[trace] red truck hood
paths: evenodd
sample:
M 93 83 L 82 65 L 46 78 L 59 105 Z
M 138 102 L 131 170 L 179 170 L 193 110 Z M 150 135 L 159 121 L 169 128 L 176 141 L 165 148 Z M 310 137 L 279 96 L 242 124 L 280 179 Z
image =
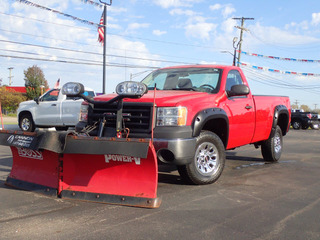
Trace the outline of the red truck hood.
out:
M 217 95 L 210 94 L 203 92 L 188 91 L 174 90 L 160 90 L 156 91 L 155 96 L 156 100 L 155 101 L 157 106 L 174 106 L 183 105 L 188 102 L 188 104 L 197 102 L 198 105 L 200 100 L 202 103 L 204 99 L 210 100 L 212 102 L 216 96 Z M 149 91 L 149 92 L 139 99 L 129 99 L 127 98 L 123 100 L 126 102 L 153 102 L 154 95 L 154 91 Z M 111 99 L 117 96 L 116 94 L 109 94 L 107 95 L 101 95 L 97 97 L 93 98 L 97 101 L 106 101 Z

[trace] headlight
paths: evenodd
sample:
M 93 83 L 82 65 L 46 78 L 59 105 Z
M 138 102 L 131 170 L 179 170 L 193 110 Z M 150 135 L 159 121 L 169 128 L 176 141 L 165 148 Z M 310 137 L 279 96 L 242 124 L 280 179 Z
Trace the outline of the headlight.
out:
M 157 126 L 184 126 L 186 125 L 187 117 L 187 108 L 185 107 L 159 107 L 157 110 Z
M 144 95 L 147 91 L 148 90 L 146 85 L 142 83 L 138 82 L 127 81 L 125 82 L 119 83 L 116 88 L 116 93 L 119 95 L 130 97 L 140 97 Z
M 80 94 L 84 93 L 84 86 L 80 83 L 73 82 L 69 82 L 65 84 L 64 84 L 62 88 L 62 94 L 69 96 L 76 96 Z

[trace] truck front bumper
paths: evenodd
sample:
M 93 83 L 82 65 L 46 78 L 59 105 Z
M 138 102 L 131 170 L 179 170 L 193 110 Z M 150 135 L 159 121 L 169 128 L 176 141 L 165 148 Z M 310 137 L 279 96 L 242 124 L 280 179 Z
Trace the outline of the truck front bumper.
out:
M 154 133 L 155 137 L 153 140 L 153 144 L 155 148 L 158 160 L 165 163 L 177 165 L 185 165 L 191 163 L 194 157 L 196 145 L 196 138 L 192 136 L 192 130 L 190 126 L 186 127 L 166 127 L 156 128 Z M 79 122 L 76 126 L 76 132 L 80 132 L 86 126 L 86 122 Z M 150 139 L 149 137 L 146 139 Z
M 162 161 L 160 162 L 168 163 L 176 165 L 184 165 L 188 164 L 193 160 L 195 152 L 196 144 L 196 138 L 189 138 L 187 139 L 154 139 L 153 142 L 157 155 L 158 160 Z

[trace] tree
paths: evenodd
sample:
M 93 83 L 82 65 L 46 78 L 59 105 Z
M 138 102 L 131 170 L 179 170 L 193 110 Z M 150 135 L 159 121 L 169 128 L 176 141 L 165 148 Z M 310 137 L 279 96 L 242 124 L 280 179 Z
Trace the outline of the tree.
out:
M 309 112 L 312 110 L 308 107 L 310 106 L 305 105 L 301 105 L 300 108 L 301 109 L 305 110 L 303 111 L 305 112 Z
M 25 85 L 28 99 L 33 99 L 40 96 L 41 94 L 41 90 L 40 86 L 44 86 L 45 90 L 49 88 L 48 83 L 44 76 L 43 72 L 40 68 L 35 65 L 31 66 L 33 67 L 29 67 L 25 72 L 24 70 L 25 79 L 24 77 L 25 83 Z
M 2 86 L 4 87 L 0 87 L 0 100 L 2 109 L 3 109 L 7 112 L 15 112 L 17 109 L 19 105 L 19 103 L 26 100 L 26 97 L 22 94 L 11 89 L 7 89 L 6 86 Z

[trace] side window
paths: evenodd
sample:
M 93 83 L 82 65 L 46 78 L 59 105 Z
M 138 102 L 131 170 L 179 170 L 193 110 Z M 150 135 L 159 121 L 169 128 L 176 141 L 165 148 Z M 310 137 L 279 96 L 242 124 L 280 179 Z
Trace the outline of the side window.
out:
M 226 86 L 226 90 L 227 92 L 230 91 L 232 86 L 236 85 L 243 84 L 243 83 L 240 73 L 236 70 L 232 70 L 228 73 L 227 77 Z
M 57 101 L 60 89 L 54 89 L 52 90 L 47 92 L 41 99 L 41 101 Z

